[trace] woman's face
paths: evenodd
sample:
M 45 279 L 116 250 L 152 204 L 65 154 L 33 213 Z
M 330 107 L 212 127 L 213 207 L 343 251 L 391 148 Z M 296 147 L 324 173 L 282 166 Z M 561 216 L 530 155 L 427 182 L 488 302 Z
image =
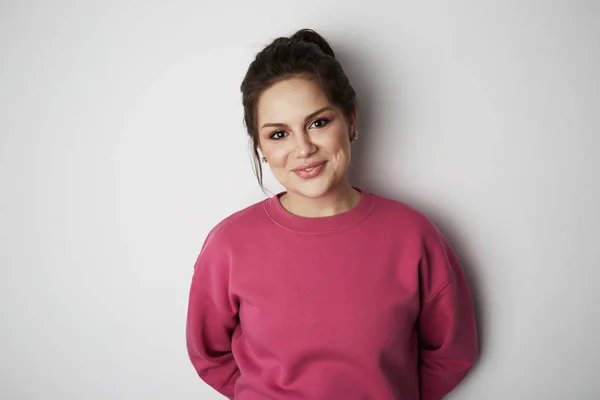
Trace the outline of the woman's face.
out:
M 350 161 L 350 137 L 354 130 L 355 113 L 349 121 L 338 107 L 331 103 L 319 85 L 309 78 L 291 78 L 276 83 L 264 91 L 260 96 L 257 107 L 257 124 L 259 139 L 259 146 L 275 177 L 288 192 L 311 198 L 316 198 L 329 193 L 339 187 L 345 180 Z

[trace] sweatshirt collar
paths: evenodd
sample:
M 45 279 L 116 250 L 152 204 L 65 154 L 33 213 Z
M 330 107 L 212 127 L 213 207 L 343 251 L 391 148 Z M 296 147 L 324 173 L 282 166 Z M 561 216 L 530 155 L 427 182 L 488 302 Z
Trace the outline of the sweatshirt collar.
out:
M 331 216 L 321 217 L 302 217 L 289 213 L 281 204 L 279 198 L 287 192 L 281 192 L 266 200 L 265 205 L 266 212 L 275 223 L 289 230 L 304 233 L 328 233 L 337 231 L 347 229 L 360 223 L 366 219 L 372 212 L 374 208 L 374 196 L 366 191 L 358 188 L 354 188 L 360 192 L 360 198 L 358 203 L 351 209 L 345 212 Z

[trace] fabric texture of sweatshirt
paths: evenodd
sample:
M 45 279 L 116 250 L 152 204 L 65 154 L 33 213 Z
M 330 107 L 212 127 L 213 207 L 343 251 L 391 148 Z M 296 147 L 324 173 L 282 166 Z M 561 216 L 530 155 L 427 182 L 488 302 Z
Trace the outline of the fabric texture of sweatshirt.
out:
M 280 205 L 281 193 L 227 217 L 209 232 L 194 267 L 189 300 L 186 335 L 190 359 L 201 379 L 229 399 L 242 400 L 439 400 L 461 382 L 478 357 L 478 343 L 470 292 L 455 254 L 447 241 L 427 218 L 405 204 L 361 190 L 360 202 L 349 211 L 329 217 L 309 218 L 292 215 Z

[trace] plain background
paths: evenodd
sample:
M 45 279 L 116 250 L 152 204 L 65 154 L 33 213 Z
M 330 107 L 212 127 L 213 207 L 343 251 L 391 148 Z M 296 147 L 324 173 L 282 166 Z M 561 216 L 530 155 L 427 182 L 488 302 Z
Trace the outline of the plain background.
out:
M 361 139 L 353 145 L 352 183 L 376 193 L 409 203 L 431 217 L 454 244 L 473 290 L 481 338 L 481 359 L 468 378 L 449 398 L 469 400 L 544 399 L 600 399 L 600 295 L 597 288 L 600 275 L 600 164 L 600 2 L 564 0 L 458 1 L 239 1 L 235 2 L 119 1 L 15 1 L 0 1 L 0 240 L 0 398 L 9 400 L 222 399 L 198 378 L 187 357 L 184 340 L 188 290 L 194 262 L 207 232 L 222 218 L 265 197 L 253 178 L 238 87 L 253 56 L 274 38 L 310 26 L 331 42 L 359 95 Z M 272 193 L 280 189 L 266 172 Z

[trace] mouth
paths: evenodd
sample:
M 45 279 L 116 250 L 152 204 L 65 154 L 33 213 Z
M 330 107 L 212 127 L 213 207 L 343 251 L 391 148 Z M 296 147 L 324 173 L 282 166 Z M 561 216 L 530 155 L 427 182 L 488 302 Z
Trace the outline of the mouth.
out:
M 308 163 L 298 167 L 294 169 L 294 172 L 305 171 L 309 171 L 324 164 L 325 164 L 326 161 L 318 161 L 316 162 Z
M 319 162 L 315 162 L 304 165 L 297 168 L 293 170 L 296 175 L 303 179 L 309 179 L 313 178 L 317 176 L 321 173 L 324 168 L 326 161 L 321 161 Z

